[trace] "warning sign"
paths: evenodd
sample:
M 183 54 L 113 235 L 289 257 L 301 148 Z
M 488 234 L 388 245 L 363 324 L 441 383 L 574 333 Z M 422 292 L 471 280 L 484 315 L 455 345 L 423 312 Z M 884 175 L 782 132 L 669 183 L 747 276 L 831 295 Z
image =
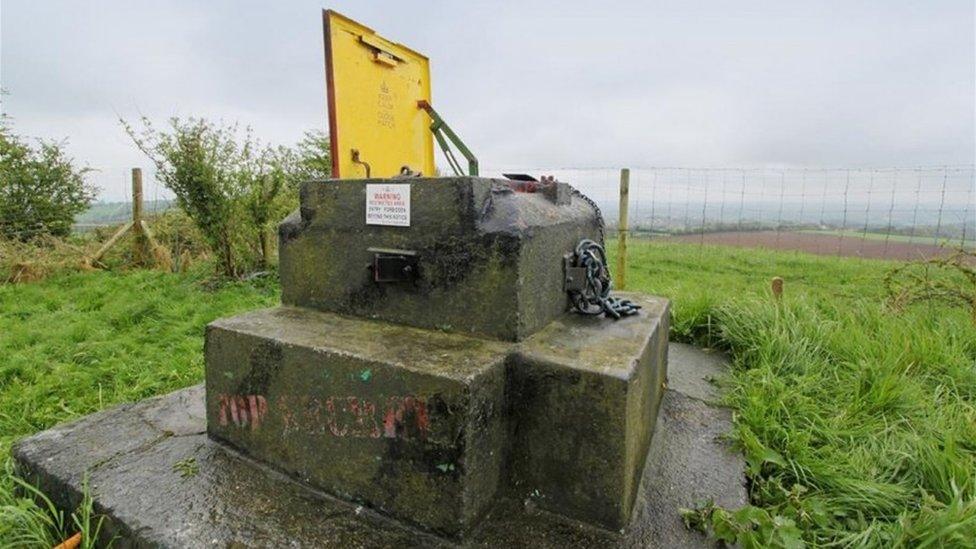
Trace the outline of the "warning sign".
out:
M 366 224 L 371 225 L 406 226 L 410 226 L 410 184 L 393 184 L 389 185 L 377 184 L 366 184 L 366 191 L 367 196 L 366 205 Z

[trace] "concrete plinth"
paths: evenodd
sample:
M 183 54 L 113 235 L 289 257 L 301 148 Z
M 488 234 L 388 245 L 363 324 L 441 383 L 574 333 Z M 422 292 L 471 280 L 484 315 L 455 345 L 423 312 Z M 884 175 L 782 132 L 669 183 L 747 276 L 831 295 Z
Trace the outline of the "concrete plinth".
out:
M 625 526 L 629 520 L 660 399 L 666 374 L 668 303 L 665 299 L 633 296 L 645 306 L 640 315 L 618 321 L 567 315 L 520 343 L 493 341 L 290 307 L 257 311 L 210 324 L 206 341 L 208 434 L 245 454 L 338 497 L 361 504 L 417 526 L 451 536 L 462 535 L 478 522 L 499 495 L 532 500 L 539 508 L 615 530 Z
M 282 301 L 286 305 L 386 320 L 394 323 L 513 341 L 524 339 L 567 311 L 569 302 L 564 286 L 563 255 L 571 253 L 582 238 L 601 240 L 601 221 L 594 205 L 563 183 L 554 184 L 553 192 L 517 192 L 511 181 L 472 177 L 311 181 L 302 186 L 299 208 L 279 226 Z M 410 187 L 410 227 L 365 225 L 367 187 L 393 184 Z M 416 279 L 377 284 L 374 261 L 377 250 L 404 250 L 416 258 Z
M 37 434 L 16 444 L 13 453 L 19 472 L 39 485 L 61 509 L 70 512 L 80 499 L 82 479 L 88 474 L 97 512 L 107 516 L 103 531 L 106 540 L 116 536 L 114 547 L 446 547 L 458 544 L 389 519 L 365 506 L 336 499 L 270 467 L 258 463 L 207 437 L 203 386 L 196 386 L 176 393 L 114 408 Z M 711 545 L 702 535 L 684 529 L 677 509 L 707 498 L 732 509 L 747 503 L 743 460 L 721 438 L 732 428 L 730 412 L 707 404 L 717 396 L 705 381 L 720 375 L 723 362 L 713 355 L 672 343 L 668 389 L 663 397 L 642 479 L 636 491 L 635 510 L 624 535 L 596 528 L 541 511 L 533 500 L 499 497 L 461 545 L 467 547 L 701 547 Z

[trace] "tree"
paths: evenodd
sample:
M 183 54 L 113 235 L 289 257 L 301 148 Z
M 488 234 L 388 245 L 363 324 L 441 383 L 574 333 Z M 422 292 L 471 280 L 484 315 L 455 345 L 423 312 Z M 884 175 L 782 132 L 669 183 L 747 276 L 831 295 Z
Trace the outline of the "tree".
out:
M 303 138 L 297 145 L 297 176 L 301 180 L 327 179 L 332 177 L 332 164 L 330 140 L 329 135 L 320 130 L 310 130 L 305 132 Z
M 244 164 L 245 192 L 245 204 L 253 225 L 257 232 L 262 266 L 267 267 L 271 264 L 272 233 L 276 223 L 297 205 L 297 186 L 300 180 L 299 158 L 294 151 L 286 147 L 265 147 L 255 157 Z
M 240 133 L 236 125 L 217 124 L 201 118 L 170 119 L 167 130 L 157 130 L 147 118 L 141 118 L 142 129 L 138 131 L 123 120 L 122 125 L 138 147 L 151 159 L 163 184 L 174 193 L 178 205 L 195 223 L 213 251 L 220 257 L 222 271 L 229 276 L 236 276 L 243 269 L 259 263 L 264 267 L 271 266 L 274 228 L 278 221 L 297 206 L 298 185 L 303 181 L 331 177 L 331 156 L 328 136 L 320 131 L 308 131 L 295 148 L 265 146 L 252 137 L 250 130 Z
M 237 142 L 237 126 L 227 126 L 213 123 L 201 118 L 170 118 L 168 131 L 157 130 L 147 118 L 142 117 L 142 130 L 137 131 L 122 119 L 123 126 L 140 150 L 147 155 L 156 167 L 156 175 L 175 196 L 178 206 L 185 211 L 198 227 L 211 248 L 220 258 L 221 269 L 226 276 L 238 275 L 241 265 L 236 243 L 246 236 L 247 228 L 242 222 L 241 201 L 247 185 L 247 175 L 241 171 L 242 160 L 251 156 L 254 144 L 248 131 L 242 145 Z
M 94 199 L 95 189 L 84 180 L 89 168 L 77 168 L 64 150 L 64 143 L 40 141 L 36 149 L 30 146 L 12 132 L 7 125 L 0 121 L 0 236 L 26 240 L 42 234 L 65 236 L 69 234 L 75 216 L 85 210 Z

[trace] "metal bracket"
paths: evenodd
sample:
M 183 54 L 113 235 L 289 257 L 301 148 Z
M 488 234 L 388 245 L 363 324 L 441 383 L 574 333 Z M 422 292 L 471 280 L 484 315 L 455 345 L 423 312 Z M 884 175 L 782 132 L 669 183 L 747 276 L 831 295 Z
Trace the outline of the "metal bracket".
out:
M 373 273 L 373 280 L 378 283 L 405 282 L 416 280 L 419 274 L 418 269 L 418 256 L 415 251 L 375 248 L 369 248 L 368 251 L 373 253 L 373 262 L 370 267 Z
M 433 121 L 430 128 L 454 173 L 459 176 L 464 175 L 461 167 L 449 145 L 448 139 L 468 161 L 468 175 L 477 176 L 479 172 L 477 159 L 456 134 L 439 115 L 426 100 L 420 100 L 417 107 L 426 111 Z

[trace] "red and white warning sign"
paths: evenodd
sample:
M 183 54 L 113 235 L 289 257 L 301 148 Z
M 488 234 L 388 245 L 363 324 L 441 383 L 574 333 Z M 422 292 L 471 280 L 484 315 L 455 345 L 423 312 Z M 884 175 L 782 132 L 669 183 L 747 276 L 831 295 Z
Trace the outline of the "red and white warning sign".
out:
M 406 226 L 410 226 L 410 184 L 366 184 L 366 224 L 371 225 Z

